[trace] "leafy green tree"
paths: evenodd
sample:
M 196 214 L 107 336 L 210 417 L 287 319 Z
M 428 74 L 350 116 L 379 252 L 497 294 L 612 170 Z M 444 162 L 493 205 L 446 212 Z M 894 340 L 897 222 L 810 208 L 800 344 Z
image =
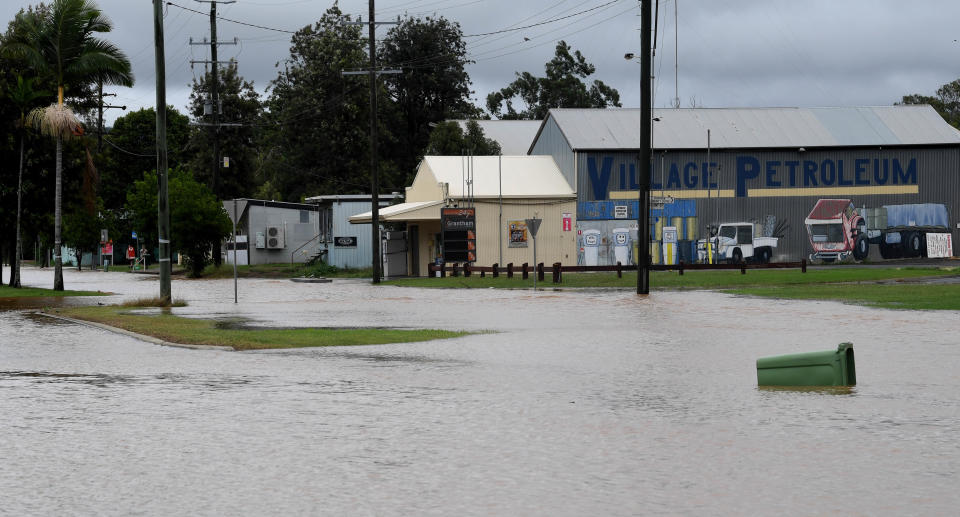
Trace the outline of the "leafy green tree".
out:
M 79 124 L 72 110 L 64 104 L 64 90 L 71 87 L 88 85 L 93 82 L 132 86 L 133 76 L 129 60 L 118 48 L 106 41 L 98 38 L 96 34 L 110 32 L 113 25 L 90 0 L 54 0 L 49 12 L 28 12 L 18 17 L 18 22 L 26 29 L 25 37 L 16 37 L 7 44 L 10 51 L 27 62 L 39 74 L 50 74 L 55 78 L 58 92 L 57 102 L 31 118 L 43 133 L 53 137 L 56 143 L 55 223 L 54 227 L 55 265 L 54 290 L 63 290 L 62 261 L 60 256 L 62 187 L 62 141 L 78 133 Z
M 97 211 L 90 212 L 86 207 L 81 204 L 73 207 L 66 215 L 63 222 L 63 233 L 64 245 L 75 250 L 78 271 L 82 269 L 82 257 L 85 252 L 95 252 L 100 236 L 100 230 L 103 225 Z
M 426 150 L 426 155 L 460 155 L 464 154 L 481 155 L 497 155 L 501 153 L 501 147 L 496 141 L 486 138 L 480 125 L 475 120 L 469 120 L 466 125 L 466 131 L 463 130 L 458 122 L 448 121 L 437 124 L 430 136 L 429 143 Z
M 196 171 L 197 179 L 209 185 L 214 193 L 224 199 L 239 197 L 249 197 L 254 188 L 254 172 L 257 168 L 257 145 L 258 141 L 257 126 L 261 119 L 263 105 L 252 83 L 244 80 L 239 74 L 236 62 L 232 62 L 218 72 L 218 95 L 223 109 L 218 118 L 221 124 L 231 124 L 217 128 L 203 126 L 191 134 L 190 146 L 194 151 L 190 164 L 191 170 Z M 189 109 L 190 115 L 194 120 L 211 123 L 212 117 L 204 115 L 204 104 L 208 103 L 212 74 L 208 72 L 198 81 L 194 80 Z M 217 162 L 218 178 L 213 177 L 214 158 L 212 154 L 215 131 L 218 139 L 219 155 Z M 229 157 L 229 166 L 224 167 L 222 157 Z
M 98 157 L 100 176 L 101 180 L 99 193 L 107 210 L 116 210 L 122 207 L 126 200 L 126 193 L 132 183 L 142 177 L 143 173 L 156 168 L 156 113 L 154 108 L 146 108 L 131 112 L 117 118 L 109 132 L 104 137 L 105 143 L 103 152 Z M 190 156 L 190 133 L 189 118 L 172 107 L 167 106 L 167 116 L 168 163 L 171 168 L 186 164 Z
M 16 84 L 11 86 L 7 94 L 8 101 L 17 107 L 18 115 L 16 125 L 19 136 L 19 165 L 17 183 L 16 235 L 15 253 L 11 262 L 11 271 L 10 286 L 20 288 L 20 258 L 22 254 L 21 222 L 22 208 L 23 178 L 25 151 L 27 113 L 37 106 L 37 101 L 49 94 L 41 90 L 34 89 L 35 78 L 26 78 L 18 74 L 16 78 Z
M 905 95 L 897 105 L 905 105 L 928 104 L 932 106 L 951 126 L 960 129 L 960 78 L 944 85 L 937 90 L 935 96 L 927 96 L 919 94 Z
M 77 266 L 80 271 L 82 267 L 82 256 L 85 251 L 95 251 L 100 235 L 99 231 L 102 226 L 100 214 L 103 202 L 96 196 L 97 184 L 99 180 L 98 173 L 94 165 L 91 152 L 87 148 L 86 155 L 86 165 L 84 170 L 80 202 L 65 220 L 64 231 L 64 242 L 67 246 L 76 250 Z
M 389 156 L 394 157 L 400 170 L 407 173 L 397 181 L 405 185 L 411 179 L 430 137 L 430 124 L 451 119 L 478 118 L 483 116 L 483 111 L 470 102 L 470 79 L 465 67 L 469 62 L 462 31 L 459 24 L 440 17 L 409 18 L 391 29 L 379 46 L 378 59 L 385 68 L 399 68 L 403 73 L 383 75 L 382 79 L 396 115 L 396 143 Z
M 360 193 L 369 191 L 369 84 L 363 76 L 342 76 L 342 71 L 367 67 L 366 42 L 359 27 L 343 23 L 349 19 L 335 5 L 326 11 L 319 21 L 298 31 L 292 38 L 289 60 L 284 61 L 276 79 L 271 82 L 267 107 L 265 147 L 272 150 L 265 155 L 260 182 L 268 181 L 283 194 L 284 200 L 297 201 L 307 196 L 328 193 Z
M 536 77 L 528 72 L 517 73 L 517 79 L 501 90 L 488 94 L 486 102 L 488 111 L 497 119 L 516 119 L 539 120 L 544 119 L 551 108 L 604 108 L 610 106 L 620 107 L 619 92 L 596 79 L 589 87 L 582 80 L 595 73 L 595 67 L 587 61 L 579 51 L 574 51 L 571 55 L 571 47 L 563 40 L 557 44 L 554 58 L 545 65 L 546 77 Z M 514 101 L 518 97 L 526 108 L 519 111 L 514 106 Z
M 205 185 L 196 181 L 188 169 L 178 168 L 170 171 L 168 186 L 171 211 L 170 215 L 171 227 L 171 247 L 185 256 L 192 276 L 199 276 L 211 259 L 209 255 L 211 247 L 218 245 L 230 235 L 232 224 L 221 203 Z M 128 196 L 127 208 L 131 211 L 135 226 L 142 228 L 151 228 L 147 236 L 155 236 L 157 225 L 157 176 L 155 171 L 147 171 L 142 180 L 135 182 Z

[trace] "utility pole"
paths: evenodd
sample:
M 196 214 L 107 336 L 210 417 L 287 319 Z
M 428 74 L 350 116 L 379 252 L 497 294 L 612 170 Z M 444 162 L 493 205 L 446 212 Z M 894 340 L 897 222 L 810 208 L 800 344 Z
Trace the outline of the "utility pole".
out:
M 378 24 L 375 20 L 375 0 L 369 0 L 369 21 L 365 22 L 369 27 L 369 52 L 370 66 L 368 71 L 370 86 L 370 132 L 371 160 L 371 204 L 372 270 L 372 282 L 376 284 L 380 283 L 381 275 L 379 222 L 379 194 L 377 130 L 377 75 L 383 73 L 401 73 L 401 70 L 391 70 L 377 71 L 376 66 L 376 50 L 375 29 Z M 363 74 L 363 71 L 344 71 L 341 75 L 356 75 Z M 383 25 L 395 25 L 400 22 L 379 22 Z M 347 23 L 351 24 L 364 25 L 362 21 Z
M 163 0 L 154 0 L 154 28 L 156 79 L 156 135 L 157 157 L 158 195 L 158 219 L 159 253 L 158 261 L 160 269 L 160 296 L 163 301 L 169 303 L 171 298 L 170 226 L 169 211 L 167 145 L 166 138 L 166 108 L 164 38 L 163 31 Z
M 370 66 L 369 73 L 370 101 L 371 106 L 370 110 L 371 186 L 372 221 L 371 222 L 373 267 L 372 276 L 372 284 L 380 283 L 381 272 L 379 226 L 379 207 L 378 148 L 377 115 L 377 98 L 376 91 L 377 87 L 376 74 L 375 10 L 374 5 L 376 0 L 369 0 L 369 52 Z
M 103 94 L 102 82 L 98 82 L 98 142 L 97 149 L 98 153 L 102 152 L 102 139 L 104 131 L 103 122 L 103 110 L 111 108 L 119 108 L 125 111 L 127 108 L 126 106 L 104 105 L 103 101 L 103 97 L 116 96 L 116 94 L 114 93 Z
M 649 249 L 650 245 L 649 226 L 649 192 L 650 184 L 652 115 L 651 78 L 652 66 L 651 43 L 651 4 L 653 0 L 640 0 L 641 12 L 641 105 L 640 149 L 638 166 L 639 170 L 638 236 L 640 240 L 638 263 L 637 294 L 649 295 Z
M 218 46 L 226 44 L 236 44 L 236 39 L 232 42 L 218 42 L 216 22 L 217 4 L 232 4 L 237 0 L 193 0 L 198 3 L 210 3 L 210 39 L 209 43 L 211 56 L 211 78 L 210 91 L 212 107 L 212 124 L 211 128 L 212 136 L 212 189 L 215 196 L 220 199 L 219 176 L 219 169 L 221 165 L 219 147 L 219 134 L 220 128 L 219 119 L 221 108 L 219 97 L 218 52 Z M 195 43 L 191 40 L 190 44 L 205 44 L 207 42 Z

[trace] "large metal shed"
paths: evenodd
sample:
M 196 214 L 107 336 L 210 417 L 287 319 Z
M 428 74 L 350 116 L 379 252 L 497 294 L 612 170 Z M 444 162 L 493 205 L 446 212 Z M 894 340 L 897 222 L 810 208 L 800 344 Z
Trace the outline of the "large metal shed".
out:
M 653 136 L 653 160 L 650 167 L 652 237 L 659 242 L 663 226 L 680 226 L 682 258 L 694 260 L 694 241 L 706 235 L 710 227 L 729 222 L 754 222 L 779 231 L 780 241 L 773 260 L 797 260 L 808 257 L 812 247 L 803 219 L 820 199 L 848 199 L 859 209 L 926 203 L 945 205 L 954 243 L 960 234 L 960 133 L 944 121 L 929 105 L 837 108 L 779 108 L 659 109 L 654 111 Z M 613 229 L 629 226 L 635 249 L 639 180 L 638 155 L 642 120 L 639 109 L 551 109 L 529 150 L 530 155 L 552 155 L 567 181 L 576 186 L 578 233 L 599 232 L 601 245 L 609 247 L 615 238 Z M 612 263 L 614 254 L 601 252 L 599 263 Z M 655 263 L 659 259 L 657 241 L 649 244 Z M 869 259 L 880 260 L 880 256 L 872 250 Z

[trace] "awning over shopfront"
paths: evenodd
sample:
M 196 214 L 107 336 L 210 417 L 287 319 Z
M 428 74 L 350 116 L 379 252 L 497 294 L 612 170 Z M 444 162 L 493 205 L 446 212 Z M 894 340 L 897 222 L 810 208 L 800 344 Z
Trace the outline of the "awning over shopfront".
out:
M 388 222 L 396 222 L 419 221 L 434 220 L 439 221 L 440 217 L 440 210 L 436 209 L 444 202 L 439 200 L 427 201 L 403 203 L 396 205 L 386 207 L 379 209 L 379 217 L 381 221 Z M 369 211 L 349 217 L 349 222 L 357 224 L 368 224 L 372 222 L 372 212 Z

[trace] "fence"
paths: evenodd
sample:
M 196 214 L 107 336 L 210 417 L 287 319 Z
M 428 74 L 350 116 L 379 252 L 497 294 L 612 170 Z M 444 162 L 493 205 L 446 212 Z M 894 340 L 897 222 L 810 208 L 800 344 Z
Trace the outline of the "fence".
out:
M 524 263 L 517 267 L 512 263 L 502 266 L 496 263 L 491 266 L 478 266 L 467 263 L 439 264 L 428 263 L 427 268 L 430 276 L 435 276 L 438 272 L 440 277 L 446 277 L 449 270 L 451 276 L 460 276 L 469 277 L 477 273 L 484 278 L 490 272 L 495 279 L 505 272 L 507 278 L 513 278 L 516 273 L 520 274 L 523 279 L 528 279 L 531 271 L 535 271 L 538 280 L 543 281 L 545 277 L 545 272 L 548 268 L 541 262 L 532 269 L 528 263 Z M 805 259 L 798 262 L 720 264 L 686 264 L 682 261 L 675 265 L 666 265 L 660 264 L 647 266 L 649 271 L 663 271 L 676 270 L 680 275 L 689 270 L 738 270 L 744 275 L 748 269 L 801 269 L 802 274 L 807 272 L 807 263 Z M 621 278 L 624 271 L 637 271 L 637 265 L 633 264 L 624 265 L 620 264 L 603 266 L 564 266 L 558 262 L 548 267 L 552 274 L 552 283 L 562 283 L 562 275 L 566 272 L 615 272 Z

